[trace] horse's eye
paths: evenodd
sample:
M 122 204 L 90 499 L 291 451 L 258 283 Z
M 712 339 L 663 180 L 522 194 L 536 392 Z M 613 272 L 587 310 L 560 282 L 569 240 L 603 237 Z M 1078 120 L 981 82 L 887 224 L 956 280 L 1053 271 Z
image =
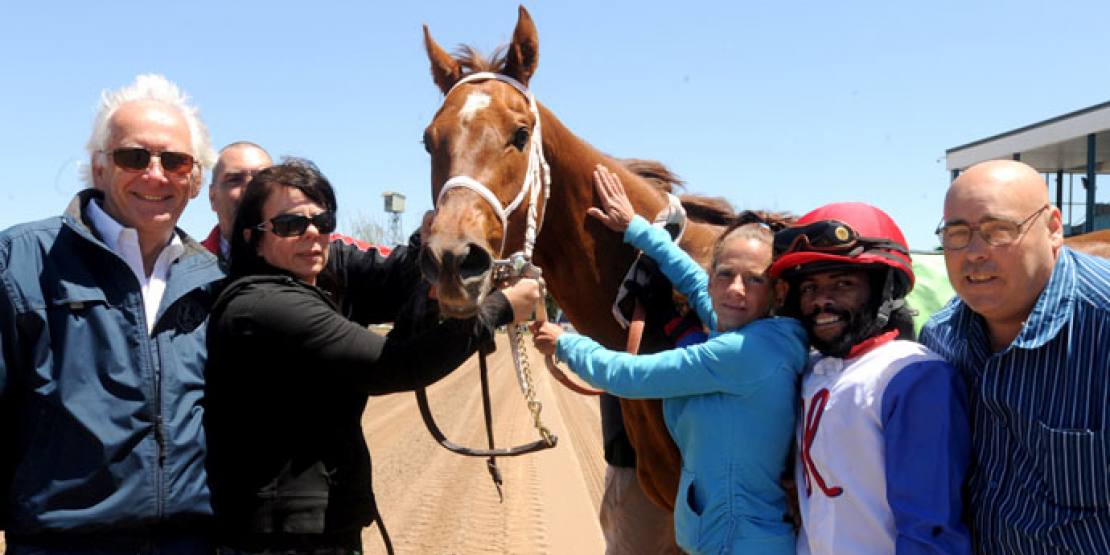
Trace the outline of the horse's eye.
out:
M 422 143 L 424 148 L 427 153 L 431 154 L 431 150 L 432 140 L 431 135 L 429 130 L 425 130 L 425 131 L 422 137 Z
M 519 127 L 515 132 L 512 139 L 512 145 L 522 152 L 527 143 L 529 136 L 529 130 L 523 127 Z

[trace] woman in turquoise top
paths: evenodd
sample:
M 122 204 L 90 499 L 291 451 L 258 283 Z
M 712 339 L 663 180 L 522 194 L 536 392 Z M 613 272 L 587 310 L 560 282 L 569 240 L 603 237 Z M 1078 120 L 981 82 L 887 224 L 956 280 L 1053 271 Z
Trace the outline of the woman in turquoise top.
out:
M 794 554 L 795 533 L 787 513 L 786 494 L 781 483 L 794 434 L 797 405 L 797 381 L 805 363 L 808 345 L 805 331 L 795 319 L 768 317 L 775 299 L 773 282 L 766 272 L 772 260 L 772 230 L 759 223 L 730 226 L 715 245 L 710 275 L 671 241 L 668 234 L 635 214 L 618 178 L 600 166 L 594 177 L 604 210 L 592 207 L 589 212 L 612 230 L 624 232 L 624 240 L 653 258 L 710 329 L 710 338 L 703 343 L 649 355 L 633 355 L 607 350 L 589 337 L 564 332 L 558 325 L 537 323 L 533 328 L 537 350 L 555 354 L 588 383 L 625 398 L 663 398 L 664 420 L 684 459 L 675 508 L 676 541 L 688 553 Z

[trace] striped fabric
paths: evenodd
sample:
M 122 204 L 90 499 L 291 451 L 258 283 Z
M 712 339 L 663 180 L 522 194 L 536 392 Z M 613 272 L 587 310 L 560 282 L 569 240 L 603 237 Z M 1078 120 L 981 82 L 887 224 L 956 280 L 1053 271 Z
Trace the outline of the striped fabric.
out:
M 971 391 L 973 453 L 975 460 L 970 479 L 968 501 L 977 552 L 989 554 L 1110 554 L 1110 341 L 1110 262 L 1065 249 L 1061 251 L 1050 280 L 1017 338 L 1007 349 L 991 354 L 984 321 L 957 299 L 935 315 L 922 332 L 921 341 L 953 363 L 969 380 Z

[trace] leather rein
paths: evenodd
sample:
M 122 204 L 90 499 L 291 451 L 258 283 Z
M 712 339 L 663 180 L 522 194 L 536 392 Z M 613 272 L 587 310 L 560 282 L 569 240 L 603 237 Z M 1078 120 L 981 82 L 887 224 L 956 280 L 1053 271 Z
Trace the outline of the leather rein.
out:
M 476 193 L 491 206 L 499 218 L 502 227 L 501 258 L 493 261 L 493 283 L 502 283 L 525 277 L 538 279 L 541 285 L 541 299 L 536 309 L 537 319 L 546 320 L 546 308 L 543 302 L 544 292 L 541 270 L 531 262 L 536 237 L 542 225 L 543 214 L 550 192 L 550 169 L 543 156 L 540 116 L 534 96 L 524 85 L 508 76 L 480 71 L 457 82 L 447 94 L 463 84 L 480 81 L 495 80 L 508 84 L 525 96 L 535 120 L 530 140 L 528 166 L 520 192 L 508 205 L 502 206 L 500 200 L 487 186 L 470 176 L 454 175 L 445 182 L 436 199 L 437 209 L 446 192 L 456 188 L 466 188 Z M 534 442 L 508 448 L 496 448 L 492 426 L 492 411 L 486 355 L 493 350 L 491 342 L 479 350 L 480 372 L 487 443 L 488 448 L 473 448 L 462 446 L 448 439 L 436 423 L 430 409 L 425 388 L 415 389 L 417 403 L 424 423 L 433 437 L 443 447 L 459 455 L 487 458 L 487 468 L 502 500 L 502 477 L 496 465 L 496 458 L 517 456 L 555 447 L 558 439 L 542 423 L 540 417 L 542 405 L 536 398 L 536 392 L 523 343 L 523 326 L 508 325 L 510 345 L 518 380 L 540 438 Z M 523 249 L 509 256 L 504 256 L 510 217 L 523 203 L 527 200 L 527 221 Z M 555 365 L 551 357 L 547 357 L 549 368 Z

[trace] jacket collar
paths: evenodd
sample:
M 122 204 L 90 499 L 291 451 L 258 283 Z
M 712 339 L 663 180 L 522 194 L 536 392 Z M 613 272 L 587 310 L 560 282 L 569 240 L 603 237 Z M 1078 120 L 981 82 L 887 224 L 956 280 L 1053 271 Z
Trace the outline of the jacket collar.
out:
M 175 227 L 175 232 L 182 242 L 185 249 L 173 266 L 173 271 L 179 275 L 197 273 L 200 280 L 207 282 L 221 279 L 226 274 L 219 266 L 215 257 L 183 230 Z M 63 214 L 63 224 L 84 239 L 107 251 L 112 251 L 90 223 L 87 205 L 95 199 L 103 200 L 104 196 L 102 191 L 91 187 L 78 192 L 68 205 Z M 168 285 L 165 294 L 168 297 L 177 293 L 173 280 Z

